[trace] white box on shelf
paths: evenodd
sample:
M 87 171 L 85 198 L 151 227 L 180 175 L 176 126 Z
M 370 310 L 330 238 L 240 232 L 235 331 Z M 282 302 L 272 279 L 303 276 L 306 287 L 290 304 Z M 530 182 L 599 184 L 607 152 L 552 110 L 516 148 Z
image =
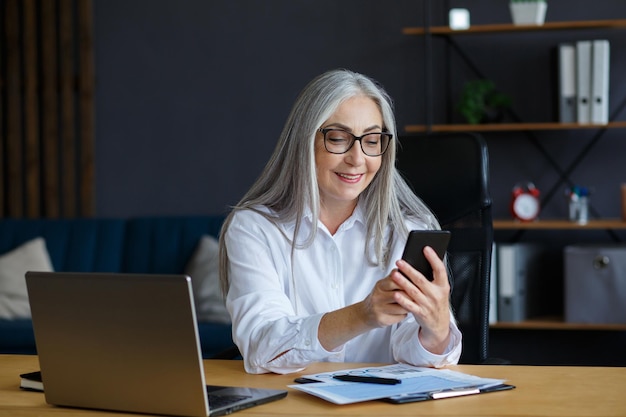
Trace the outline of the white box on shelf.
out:
M 513 23 L 516 25 L 543 25 L 547 9 L 547 2 L 543 1 L 511 1 L 509 5 Z
M 452 30 L 465 30 L 469 29 L 470 25 L 470 17 L 469 10 L 461 8 L 454 8 L 449 10 L 449 25 Z

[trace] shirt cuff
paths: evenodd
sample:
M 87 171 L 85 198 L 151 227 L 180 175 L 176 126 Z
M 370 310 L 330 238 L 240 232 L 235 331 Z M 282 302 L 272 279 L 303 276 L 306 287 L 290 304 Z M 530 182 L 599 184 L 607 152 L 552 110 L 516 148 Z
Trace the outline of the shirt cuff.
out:
M 428 366 L 436 368 L 440 368 L 448 365 L 457 364 L 461 354 L 462 346 L 462 335 L 455 323 L 451 322 L 450 325 L 450 338 L 449 343 L 445 350 L 442 354 L 435 354 L 427 350 L 422 344 L 419 338 L 419 326 L 415 333 L 416 343 L 416 348 L 413 352 L 413 356 L 411 359 L 411 363 L 416 364 L 423 364 L 421 366 Z
M 300 334 L 296 342 L 294 347 L 285 353 L 262 366 L 263 371 L 284 374 L 302 371 L 309 364 L 313 362 L 324 361 L 331 355 L 343 349 L 343 347 L 335 351 L 329 351 L 324 348 L 319 341 L 318 333 L 319 325 L 323 314 L 319 314 L 302 319 L 300 329 Z

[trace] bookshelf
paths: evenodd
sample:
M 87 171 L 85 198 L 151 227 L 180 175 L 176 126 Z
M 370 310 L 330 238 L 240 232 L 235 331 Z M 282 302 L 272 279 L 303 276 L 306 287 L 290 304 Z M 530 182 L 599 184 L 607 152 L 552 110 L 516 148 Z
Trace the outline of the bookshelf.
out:
M 620 241 L 615 235 L 615 231 L 626 231 L 626 221 L 619 219 L 591 219 L 587 224 L 581 224 L 563 219 L 541 219 L 529 222 L 505 219 L 493 219 L 493 231 L 512 232 L 517 235 L 526 231 L 568 232 L 573 231 L 607 231 Z M 563 316 L 539 316 L 527 319 L 520 322 L 514 322 L 500 321 L 490 324 L 490 328 L 496 330 L 555 330 L 578 331 L 626 331 L 626 324 L 594 323 L 579 323 L 565 322 Z M 516 243 L 517 238 L 511 240 Z M 530 242 L 535 241 L 530 238 Z
M 539 219 L 535 221 L 527 222 L 505 219 L 493 219 L 493 225 L 494 231 L 511 231 L 517 233 L 528 231 L 607 231 L 611 233 L 626 230 L 626 221 L 619 219 L 591 219 L 586 225 L 562 219 Z M 514 322 L 500 321 L 490 324 L 490 328 L 494 329 L 517 330 L 536 330 L 599 331 L 626 331 L 626 324 L 594 323 L 578 323 L 566 322 L 563 317 L 559 316 L 544 317 L 540 316 L 531 318 L 520 322 Z
M 453 30 L 446 26 L 430 26 L 427 22 L 424 27 L 407 27 L 402 29 L 403 34 L 411 36 L 420 36 L 426 39 L 426 60 L 432 60 L 432 46 L 429 38 L 436 37 L 443 38 L 457 50 L 461 49 L 454 43 L 453 38 L 464 36 L 486 36 L 519 32 L 538 33 L 549 31 L 576 31 L 596 29 L 616 30 L 626 30 L 626 19 L 609 19 L 602 20 L 547 22 L 542 25 L 516 25 L 508 23 L 502 24 L 472 25 L 468 30 Z M 548 131 L 593 130 L 600 132 L 610 129 L 626 129 L 626 121 L 610 120 L 609 124 L 587 124 L 550 122 L 535 122 L 527 123 L 517 119 L 515 123 L 497 123 L 476 125 L 452 123 L 433 123 L 432 113 L 426 110 L 426 123 L 405 125 L 405 132 L 410 133 L 424 134 L 444 132 L 524 132 L 539 149 L 549 158 L 548 152 L 544 152 L 532 132 Z M 525 223 L 512 220 L 496 219 L 493 223 L 494 230 L 521 232 L 528 230 L 561 231 L 582 231 L 605 230 L 611 234 L 616 230 L 626 230 L 626 221 L 619 219 L 604 219 L 590 220 L 585 226 L 567 220 L 553 219 L 541 219 L 537 221 Z M 546 317 L 516 323 L 500 322 L 491 325 L 492 329 L 533 330 L 571 330 L 580 331 L 595 330 L 626 331 L 626 325 L 569 323 L 564 321 L 563 317 Z M 432 68 L 427 67 L 424 87 L 426 102 L 432 104 L 432 93 L 430 85 Z M 586 152 L 590 149 L 600 136 L 597 132 Z M 587 153 L 581 153 L 579 160 L 583 159 Z M 549 198 L 556 193 L 551 190 Z M 619 107 L 626 105 L 625 99 Z M 555 184 L 553 190 L 557 189 L 559 184 Z
M 446 26 L 414 27 L 407 27 L 402 29 L 402 34 L 428 37 L 432 36 L 443 37 L 449 40 L 453 37 L 486 34 L 497 34 L 527 32 L 534 32 L 601 29 L 626 29 L 626 19 L 609 19 L 607 20 L 573 21 L 547 22 L 542 25 L 515 25 L 511 23 L 501 24 L 474 25 L 465 30 L 453 30 Z M 538 123 L 499 123 L 475 125 L 467 124 L 435 124 L 427 123 L 423 125 L 406 125 L 405 129 L 407 133 L 450 132 L 470 131 L 477 132 L 518 131 L 574 130 L 579 129 L 603 129 L 626 128 L 626 121 L 612 121 L 607 124 L 585 124 L 552 122 Z

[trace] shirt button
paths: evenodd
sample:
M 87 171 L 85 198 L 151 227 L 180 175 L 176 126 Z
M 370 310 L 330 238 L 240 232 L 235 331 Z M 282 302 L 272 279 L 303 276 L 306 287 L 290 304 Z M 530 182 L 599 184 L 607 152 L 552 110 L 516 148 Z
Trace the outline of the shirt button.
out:
M 304 343 L 305 343 L 305 346 L 310 346 L 311 342 L 310 339 L 306 339 Z

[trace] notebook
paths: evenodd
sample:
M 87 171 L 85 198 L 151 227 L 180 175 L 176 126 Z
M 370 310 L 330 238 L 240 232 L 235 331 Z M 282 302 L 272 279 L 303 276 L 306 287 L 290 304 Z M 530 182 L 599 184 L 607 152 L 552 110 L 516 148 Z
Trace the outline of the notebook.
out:
M 46 402 L 53 405 L 73 407 L 180 416 L 219 416 L 285 397 L 288 391 L 238 387 L 206 386 L 190 279 L 187 275 L 160 275 L 42 272 L 26 272 L 26 280 Z

